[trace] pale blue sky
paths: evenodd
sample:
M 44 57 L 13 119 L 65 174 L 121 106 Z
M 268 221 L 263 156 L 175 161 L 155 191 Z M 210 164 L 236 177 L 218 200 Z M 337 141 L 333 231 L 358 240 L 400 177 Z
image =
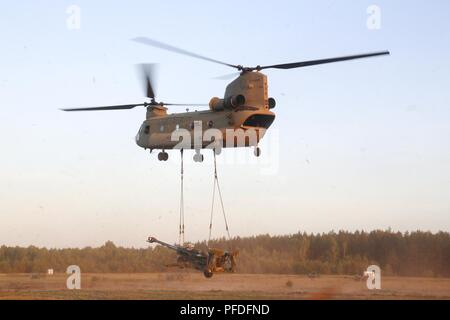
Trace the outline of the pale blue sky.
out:
M 222 1 L 158 1 L 17 1 L 3 4 L 0 13 L 1 58 L 0 63 L 0 135 L 1 157 L 0 182 L 0 244 L 48 246 L 52 247 L 98 245 L 108 240 L 127 246 L 144 246 L 149 233 L 168 241 L 177 240 L 178 205 L 179 199 L 178 153 L 171 153 L 171 161 L 162 164 L 134 144 L 134 137 L 145 114 L 145 109 L 113 112 L 67 114 L 57 108 L 143 102 L 143 95 L 135 64 L 145 62 L 159 62 L 157 92 L 162 101 L 207 102 L 213 96 L 221 96 L 227 82 L 210 79 L 234 71 L 228 68 L 151 48 L 129 41 L 135 36 L 146 36 L 234 64 L 252 65 L 281 63 L 390 49 L 392 56 L 292 70 L 268 70 L 269 94 L 277 99 L 277 119 L 265 139 L 279 141 L 279 154 L 271 159 L 263 148 L 262 162 L 277 161 L 277 174 L 262 174 L 263 164 L 223 164 L 219 170 L 232 235 L 273 234 L 381 228 L 391 227 L 395 230 L 450 230 L 450 81 L 449 1 L 332 1 Z M 186 164 L 186 238 L 192 240 L 206 239 L 212 187 L 211 155 L 206 153 L 206 162 L 200 165 L 189 160 Z M 366 27 L 367 7 L 372 4 L 381 7 L 381 30 L 370 30 Z M 71 3 L 81 7 L 81 30 L 68 30 L 66 9 Z M 225 235 L 218 210 L 215 236 Z M 238 154 L 245 151 L 226 150 L 226 154 Z

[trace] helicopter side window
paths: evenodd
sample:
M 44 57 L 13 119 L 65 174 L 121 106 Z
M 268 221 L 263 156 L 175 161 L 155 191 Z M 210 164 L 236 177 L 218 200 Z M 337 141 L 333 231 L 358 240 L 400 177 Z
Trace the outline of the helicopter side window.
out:
M 144 134 L 148 135 L 150 130 L 150 126 L 148 125 L 146 125 L 144 129 Z

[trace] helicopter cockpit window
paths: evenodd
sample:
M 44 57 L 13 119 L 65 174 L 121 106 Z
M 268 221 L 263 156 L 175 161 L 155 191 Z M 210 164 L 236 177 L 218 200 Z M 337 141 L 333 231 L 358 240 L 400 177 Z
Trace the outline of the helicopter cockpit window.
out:
M 144 129 L 144 134 L 147 134 L 145 135 L 149 134 L 150 128 L 149 124 L 148 126 L 147 124 Z

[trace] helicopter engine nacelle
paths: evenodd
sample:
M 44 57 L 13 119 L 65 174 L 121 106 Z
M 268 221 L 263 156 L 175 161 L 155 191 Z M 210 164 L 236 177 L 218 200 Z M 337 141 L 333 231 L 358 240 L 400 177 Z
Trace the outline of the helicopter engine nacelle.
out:
M 220 111 L 224 110 L 224 106 L 223 99 L 221 99 L 217 97 L 212 97 L 209 103 L 210 110 L 215 111 Z
M 269 109 L 273 109 L 276 105 L 276 100 L 274 98 L 270 98 L 269 97 L 268 102 Z
M 244 95 L 240 94 L 238 95 L 228 97 L 223 101 L 225 101 L 224 106 L 225 104 L 225 108 L 232 109 L 234 109 L 241 106 L 245 104 L 246 100 Z
M 216 111 L 221 111 L 225 109 L 234 109 L 243 105 L 244 105 L 246 100 L 244 95 L 234 95 L 236 96 L 231 96 L 224 99 L 221 99 L 217 97 L 214 97 L 210 100 L 209 105 L 211 110 Z

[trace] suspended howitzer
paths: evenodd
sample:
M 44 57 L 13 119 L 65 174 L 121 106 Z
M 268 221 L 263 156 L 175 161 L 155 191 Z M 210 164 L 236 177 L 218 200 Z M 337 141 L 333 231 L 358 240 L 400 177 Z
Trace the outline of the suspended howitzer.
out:
M 193 268 L 197 270 L 202 271 L 207 278 L 212 277 L 213 273 L 222 272 L 226 272 L 231 273 L 236 271 L 236 258 L 238 254 L 238 251 L 229 252 L 227 251 L 212 248 L 206 253 L 191 246 L 172 245 L 159 240 L 153 237 L 149 237 L 147 242 L 152 243 L 156 243 L 177 252 L 177 266 L 181 268 Z

